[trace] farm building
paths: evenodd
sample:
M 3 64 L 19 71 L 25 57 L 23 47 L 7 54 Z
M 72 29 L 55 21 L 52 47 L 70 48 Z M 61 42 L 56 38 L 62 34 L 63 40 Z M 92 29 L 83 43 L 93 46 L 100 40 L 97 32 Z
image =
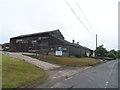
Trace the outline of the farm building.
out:
M 8 51 L 10 47 L 10 43 L 5 43 L 3 44 L 2 45 L 2 50 L 7 51 Z
M 37 52 L 48 55 L 53 55 L 68 56 L 77 56 L 75 55 L 82 56 L 86 56 L 84 55 L 91 56 L 93 54 L 93 50 L 90 49 L 82 46 L 78 44 L 74 43 L 74 39 L 72 43 L 69 42 L 64 39 L 64 37 L 59 30 L 60 29 L 46 32 L 44 32 L 31 34 L 18 36 L 16 37 L 10 38 L 10 51 L 23 52 Z
M 2 44 L 0 44 L 0 51 L 4 50 L 2 48 Z

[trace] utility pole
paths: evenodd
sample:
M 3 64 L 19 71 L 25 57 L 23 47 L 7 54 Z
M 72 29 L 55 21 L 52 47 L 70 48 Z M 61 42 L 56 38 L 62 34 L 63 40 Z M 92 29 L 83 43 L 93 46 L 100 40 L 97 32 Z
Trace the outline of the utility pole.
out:
M 97 48 L 97 33 L 96 35 L 96 50 Z M 97 56 L 97 54 L 95 53 L 96 58 Z
M 96 50 L 97 48 L 97 33 L 96 35 Z

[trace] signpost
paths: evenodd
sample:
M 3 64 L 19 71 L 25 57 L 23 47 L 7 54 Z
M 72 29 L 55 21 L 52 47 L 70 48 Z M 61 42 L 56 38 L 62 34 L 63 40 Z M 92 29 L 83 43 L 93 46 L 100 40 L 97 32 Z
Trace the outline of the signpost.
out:
M 91 55 L 87 52 L 86 54 L 88 58 L 90 56 Z
M 57 47 L 56 50 L 56 56 L 62 56 L 62 47 Z

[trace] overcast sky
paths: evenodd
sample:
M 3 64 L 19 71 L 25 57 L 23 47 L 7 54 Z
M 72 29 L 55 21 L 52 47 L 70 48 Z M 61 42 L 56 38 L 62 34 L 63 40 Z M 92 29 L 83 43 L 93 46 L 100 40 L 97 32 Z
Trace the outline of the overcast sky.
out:
M 109 49 L 108 50 L 112 49 L 116 49 L 117 51 L 118 45 L 118 1 L 120 0 L 76 0 L 78 2 L 82 10 L 87 18 L 87 20 L 85 19 L 83 14 L 82 13 L 74 0 L 67 0 L 70 5 L 81 20 L 91 33 L 93 33 L 93 36 L 89 33 L 83 25 L 82 25 L 66 3 L 65 0 L 0 0 L 0 43 L 6 43 L 10 41 L 8 40 L 12 37 L 20 35 L 35 33 L 40 32 L 49 31 L 59 29 L 65 38 L 66 40 L 71 42 L 73 38 L 74 39 L 76 43 L 78 41 L 80 45 L 85 46 L 91 49 L 95 49 L 95 33 L 98 34 L 98 45 L 99 45 L 103 44 L 105 48 Z M 91 25 L 93 29 L 91 29 L 90 25 Z M 89 23 L 87 22 L 88 19 Z

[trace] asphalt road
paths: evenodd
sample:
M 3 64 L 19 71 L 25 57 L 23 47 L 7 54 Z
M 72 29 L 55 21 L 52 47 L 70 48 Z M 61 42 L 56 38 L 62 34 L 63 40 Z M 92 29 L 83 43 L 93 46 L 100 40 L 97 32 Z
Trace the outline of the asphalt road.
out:
M 53 85 L 51 88 L 118 88 L 118 60 L 112 60 L 114 61 L 110 61 L 100 65 L 93 67 L 78 73 L 79 74 L 73 75 L 74 76 L 68 78 Z

